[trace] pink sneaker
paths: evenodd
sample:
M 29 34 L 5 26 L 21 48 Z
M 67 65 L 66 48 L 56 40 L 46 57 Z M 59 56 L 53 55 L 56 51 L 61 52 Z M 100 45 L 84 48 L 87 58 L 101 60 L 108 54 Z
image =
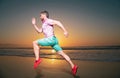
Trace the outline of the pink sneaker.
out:
M 75 65 L 74 66 L 72 69 L 72 74 L 75 76 L 77 72 L 78 67 L 79 66 Z
M 43 60 L 39 58 L 39 59 L 34 62 L 34 69 L 36 69 L 41 62 Z

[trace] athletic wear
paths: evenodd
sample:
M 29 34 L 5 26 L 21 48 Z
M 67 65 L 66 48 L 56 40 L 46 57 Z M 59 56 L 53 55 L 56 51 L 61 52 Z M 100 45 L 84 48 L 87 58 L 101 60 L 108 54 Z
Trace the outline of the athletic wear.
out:
M 74 66 L 72 69 L 72 74 L 75 76 L 77 72 L 78 67 L 79 66 L 75 65 Z
M 37 43 L 41 46 L 50 46 L 54 49 L 55 49 L 56 52 L 58 52 L 62 50 L 62 49 L 58 43 L 58 40 L 54 35 L 53 20 L 51 19 L 47 19 L 43 22 L 42 27 L 42 32 L 44 33 L 45 37 L 45 38 L 37 40 Z
M 53 20 L 51 19 L 47 19 L 43 22 L 42 27 L 42 32 L 44 33 L 45 37 L 49 37 L 54 36 L 54 29 L 52 24 Z
M 52 36 L 50 37 L 37 40 L 37 43 L 42 46 L 50 46 L 54 49 L 55 49 L 56 52 L 58 52 L 62 50 L 63 49 L 59 46 L 58 41 L 58 39 L 54 36 Z
M 34 62 L 34 69 L 36 69 L 41 62 L 43 60 L 39 58 L 39 59 Z

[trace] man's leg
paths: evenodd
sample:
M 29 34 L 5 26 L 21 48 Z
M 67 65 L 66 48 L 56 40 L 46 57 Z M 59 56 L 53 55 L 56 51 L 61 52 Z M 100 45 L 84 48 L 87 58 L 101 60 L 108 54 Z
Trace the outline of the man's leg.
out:
M 38 45 L 37 41 L 33 41 L 33 47 L 36 60 L 35 59 L 34 65 L 34 69 L 36 69 L 41 62 L 42 61 L 39 57 L 39 49 L 40 49 Z
M 49 46 L 49 41 L 48 40 L 50 39 L 46 38 L 42 38 L 44 39 L 39 39 L 35 41 L 33 41 L 33 47 L 36 60 L 34 64 L 34 68 L 36 69 L 41 62 L 42 61 L 39 56 L 39 49 L 40 51 L 39 45 L 44 46 Z
M 58 54 L 60 54 L 64 59 L 65 57 L 65 59 L 71 66 L 72 69 L 74 67 L 74 65 L 69 56 L 64 53 L 63 51 L 59 51 Z
M 61 47 L 59 46 L 58 41 L 56 37 L 53 37 L 54 39 L 55 44 L 52 46 L 51 47 L 56 50 L 58 54 L 62 56 L 64 59 L 65 57 L 65 59 L 71 66 L 73 75 L 76 75 L 78 67 L 78 66 L 73 64 L 73 63 L 69 57 L 68 55 L 67 55 L 63 52 Z
M 75 75 L 76 75 L 78 67 L 77 65 L 74 65 L 68 55 L 66 55 L 63 51 L 59 51 L 58 54 L 59 54 L 66 59 L 66 60 L 71 66 L 72 70 L 72 74 Z
M 39 58 L 39 49 L 40 49 L 38 45 L 37 41 L 33 41 L 33 47 L 36 60 L 40 59 Z

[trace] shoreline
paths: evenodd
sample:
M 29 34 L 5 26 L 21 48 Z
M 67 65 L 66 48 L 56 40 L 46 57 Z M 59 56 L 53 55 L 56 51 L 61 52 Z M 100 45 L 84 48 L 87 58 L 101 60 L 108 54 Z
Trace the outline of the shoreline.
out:
M 64 46 L 62 47 L 64 51 L 65 50 L 97 50 L 95 49 L 100 50 L 103 49 L 101 50 L 108 49 L 120 49 L 120 45 L 108 45 L 104 46 L 106 45 L 102 45 L 100 46 Z M 19 47 L 21 46 L 17 47 L 14 46 L 10 47 L 2 47 L 2 45 L 0 45 L 0 49 L 33 49 L 33 47 L 21 47 L 23 46 Z M 50 47 L 43 46 L 45 47 L 41 47 L 42 50 L 47 49 L 53 49 Z

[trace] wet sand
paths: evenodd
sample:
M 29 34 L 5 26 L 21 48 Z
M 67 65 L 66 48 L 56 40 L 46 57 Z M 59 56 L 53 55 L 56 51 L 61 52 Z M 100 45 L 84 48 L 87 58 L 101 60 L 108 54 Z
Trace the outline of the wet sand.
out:
M 34 59 L 33 57 L 26 57 L 10 56 L 0 56 L 0 78 L 120 78 L 120 62 L 103 62 L 91 61 L 87 61 L 73 60 L 73 62 L 79 66 L 79 68 L 76 76 L 72 76 L 71 71 L 71 69 L 68 63 L 64 60 L 51 59 L 47 59 L 43 58 L 42 62 L 36 70 L 33 69 L 33 65 Z

